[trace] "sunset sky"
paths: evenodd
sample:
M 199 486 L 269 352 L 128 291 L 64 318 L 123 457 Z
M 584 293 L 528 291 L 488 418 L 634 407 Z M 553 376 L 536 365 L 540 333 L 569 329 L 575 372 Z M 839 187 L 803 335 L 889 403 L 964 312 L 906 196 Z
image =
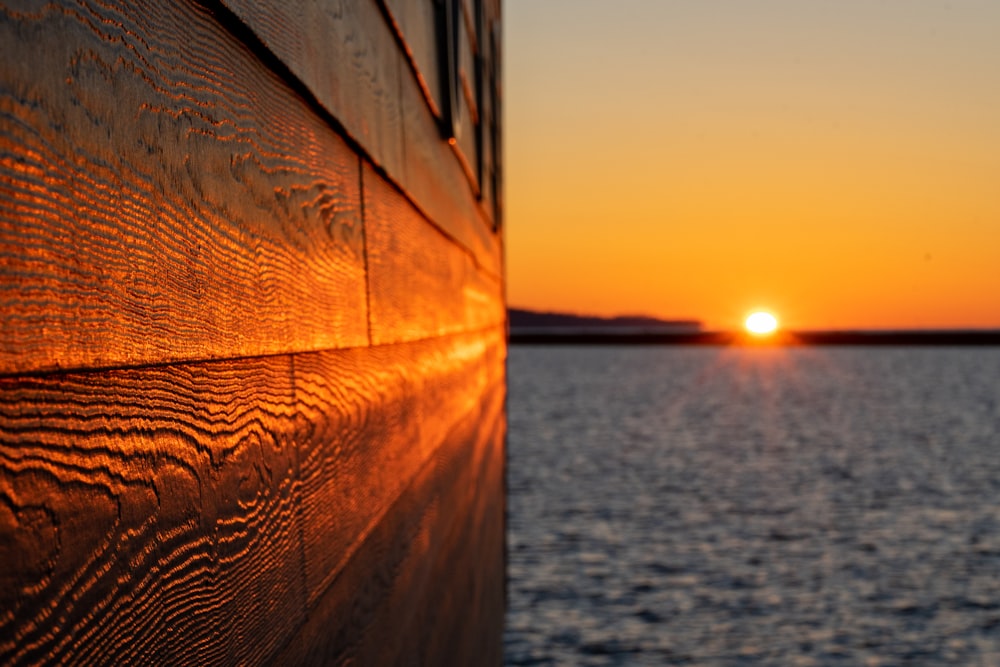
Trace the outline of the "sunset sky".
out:
M 505 0 L 505 156 L 508 299 L 512 306 L 606 315 L 641 313 L 670 318 L 699 318 L 710 328 L 735 328 L 754 307 L 771 308 L 788 328 L 1000 327 L 1000 1 L 991 0 Z

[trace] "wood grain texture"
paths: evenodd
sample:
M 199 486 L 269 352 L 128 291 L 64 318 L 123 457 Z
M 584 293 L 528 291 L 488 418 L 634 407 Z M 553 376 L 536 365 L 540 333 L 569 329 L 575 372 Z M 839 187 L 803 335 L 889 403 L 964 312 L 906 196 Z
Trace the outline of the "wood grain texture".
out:
M 490 332 L 437 339 L 409 345 L 374 348 L 368 351 L 317 353 L 295 357 L 297 403 L 302 418 L 295 436 L 300 448 L 303 494 L 302 509 L 307 590 L 311 602 L 322 594 L 415 476 L 447 438 L 456 423 L 477 410 L 484 391 L 502 375 L 504 342 L 500 329 Z M 345 396 L 363 397 L 367 405 L 344 400 Z
M 280 80 L 198 6 L 157 0 L 138 5 L 84 0 L 62 6 L 42 3 L 33 13 L 0 6 L 0 311 L 0 373 L 246 356 L 367 344 L 363 244 L 359 207 L 359 157 Z
M 473 117 L 475 66 L 471 45 L 476 41 L 464 20 L 458 21 L 464 43 L 462 65 L 470 100 L 460 93 L 459 117 L 463 130 L 454 147 L 441 137 L 439 124 L 440 86 L 433 0 L 417 0 L 403 4 L 388 2 L 388 23 L 375 0 L 348 0 L 341 2 L 298 0 L 282 3 L 262 3 L 255 0 L 222 0 L 292 72 L 402 190 L 433 220 L 476 256 L 478 262 L 498 278 L 501 273 L 499 242 L 492 233 L 493 205 L 479 206 L 477 130 Z M 404 45 L 398 48 L 392 30 L 399 30 Z
M 499 235 L 435 122 L 407 47 L 398 42 L 381 0 L 328 1 L 186 0 L 25 0 L 0 6 L 0 565 L 0 664 L 184 664 L 217 665 L 358 663 L 499 664 L 503 615 L 503 469 L 505 340 Z
M 502 382 L 491 383 L 477 407 L 455 424 L 433 457 L 429 459 L 313 607 L 302 631 L 286 648 L 278 661 L 289 664 L 360 665 L 392 664 L 461 665 L 501 665 L 504 598 L 503 565 L 503 434 L 505 429 Z
M 51 374 L 39 377 L 0 378 L 0 546 L 0 664 L 263 664 L 304 621 L 305 595 L 296 493 L 297 450 L 291 444 L 294 391 L 289 357 L 88 373 Z
M 410 344 L 147 368 L 0 378 L 0 563 L 0 664 L 289 664 L 275 656 L 339 636 L 347 647 L 365 637 L 363 652 L 377 651 L 390 628 L 363 624 L 395 613 L 395 623 L 411 623 L 412 608 L 382 607 L 384 595 L 457 596 L 458 602 L 441 603 L 433 633 L 420 623 L 407 628 L 408 644 L 438 643 L 449 628 L 461 628 L 477 642 L 498 642 L 502 623 L 502 542 L 503 488 L 463 482 L 454 476 L 419 482 L 443 461 L 481 455 L 485 441 L 502 453 L 502 396 L 506 345 L 502 328 Z M 382 579 L 411 553 L 424 553 L 422 525 L 442 513 L 450 524 L 474 523 L 444 541 L 454 572 L 433 559 L 420 565 L 422 580 Z M 447 507 L 410 497 L 422 483 L 438 496 L 466 495 Z M 395 545 L 391 554 L 378 545 L 386 538 Z M 482 625 L 465 624 L 480 613 Z
M 364 167 L 364 197 L 368 258 L 369 300 L 371 337 L 374 344 L 394 343 L 481 329 L 502 324 L 505 316 L 500 282 L 476 264 L 470 254 L 426 221 L 407 199 L 397 192 L 369 168 Z
M 324 107 L 368 153 L 374 162 L 398 178 L 403 174 L 403 147 L 399 92 L 399 79 L 404 58 L 398 50 L 391 30 L 374 0 L 345 0 L 318 2 L 314 0 L 284 0 L 280 2 L 261 2 L 257 0 L 222 0 L 310 90 Z

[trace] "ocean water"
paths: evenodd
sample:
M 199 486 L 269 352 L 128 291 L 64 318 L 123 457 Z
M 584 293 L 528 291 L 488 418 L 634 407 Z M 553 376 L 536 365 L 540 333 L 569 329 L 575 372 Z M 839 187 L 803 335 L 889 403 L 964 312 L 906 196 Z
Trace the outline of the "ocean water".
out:
M 509 596 L 505 646 L 506 665 L 1000 665 L 1000 348 L 753 348 L 513 346 L 509 354 L 508 537 Z

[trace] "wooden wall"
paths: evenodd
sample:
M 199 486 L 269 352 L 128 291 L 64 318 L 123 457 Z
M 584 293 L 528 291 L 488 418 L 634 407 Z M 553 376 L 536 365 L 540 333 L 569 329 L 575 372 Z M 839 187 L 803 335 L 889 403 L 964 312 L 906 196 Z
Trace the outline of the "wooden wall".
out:
M 57 0 L 5 0 L 0 12 L 0 664 L 499 664 L 503 615 L 504 320 L 501 225 L 499 0 Z

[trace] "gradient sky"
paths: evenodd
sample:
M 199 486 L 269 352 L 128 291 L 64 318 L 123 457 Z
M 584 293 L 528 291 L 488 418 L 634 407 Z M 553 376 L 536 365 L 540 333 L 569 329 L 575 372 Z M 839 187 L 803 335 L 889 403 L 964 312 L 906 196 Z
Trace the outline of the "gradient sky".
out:
M 609 315 L 627 313 L 699 318 L 710 328 L 734 328 L 753 307 L 771 308 L 790 328 L 1000 327 L 1000 0 L 505 0 L 505 155 L 508 298 L 512 306 Z

